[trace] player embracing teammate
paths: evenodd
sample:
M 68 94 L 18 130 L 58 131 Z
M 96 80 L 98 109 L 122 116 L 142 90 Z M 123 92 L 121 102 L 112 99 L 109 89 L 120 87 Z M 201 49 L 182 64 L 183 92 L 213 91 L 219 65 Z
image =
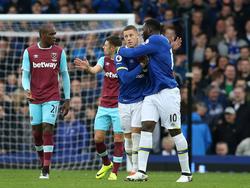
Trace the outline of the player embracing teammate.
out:
M 177 181 L 183 183 L 192 181 L 192 175 L 189 166 L 187 141 L 181 131 L 180 110 L 180 92 L 177 86 L 177 83 L 174 77 L 173 70 L 174 65 L 172 47 L 168 39 L 160 34 L 161 26 L 157 20 L 153 19 L 149 19 L 145 21 L 143 28 L 143 34 L 144 42 L 143 44 L 133 48 L 129 48 L 123 47 L 118 50 L 118 55 L 127 58 L 134 58 L 146 55 L 149 57 L 149 62 L 147 67 L 148 71 L 148 82 L 145 87 L 143 94 L 145 97 L 143 101 L 141 114 L 142 128 L 138 156 L 139 159 L 138 164 L 138 171 L 134 174 L 126 178 L 130 181 L 144 181 L 148 179 L 146 172 L 147 163 L 149 154 L 152 148 L 152 133 L 156 124 L 161 117 L 161 125 L 167 128 L 175 143 L 181 168 L 182 174 Z

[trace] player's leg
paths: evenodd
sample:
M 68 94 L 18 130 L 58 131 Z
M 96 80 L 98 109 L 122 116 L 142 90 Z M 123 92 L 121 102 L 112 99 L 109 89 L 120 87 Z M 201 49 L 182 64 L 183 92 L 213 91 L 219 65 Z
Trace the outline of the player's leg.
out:
M 40 104 L 29 104 L 30 118 L 31 123 L 32 127 L 32 133 L 34 141 L 35 146 L 35 150 L 37 151 L 40 161 L 41 165 L 42 168 L 43 166 L 43 156 L 44 158 L 43 149 L 43 137 L 42 120 L 42 105 Z
M 59 101 L 52 101 L 44 103 L 43 102 L 42 108 L 42 112 L 43 132 L 43 141 L 44 159 L 44 163 L 42 172 L 42 176 L 39 177 L 42 179 L 49 179 L 49 174 L 51 162 L 54 146 L 54 135 L 53 128 L 55 124 L 57 117 L 59 105 Z
M 98 107 L 98 110 L 95 118 L 94 127 L 95 132 L 94 139 L 96 147 L 96 150 L 98 154 L 102 159 L 102 162 L 103 164 L 100 170 L 97 172 L 96 177 L 98 179 L 99 179 L 103 178 L 106 174 L 113 166 L 113 164 L 108 157 L 108 154 L 107 149 L 105 143 L 105 136 L 106 132 L 109 128 L 110 123 L 111 125 L 111 120 L 109 116 L 108 115 L 107 109 L 102 107 Z
M 149 154 L 152 149 L 152 133 L 156 124 L 157 123 L 159 119 L 159 115 L 156 107 L 154 104 L 154 95 L 152 95 L 145 97 L 145 98 L 142 105 L 141 116 L 142 126 L 138 155 L 139 160 L 138 163 L 138 172 L 137 172 L 133 175 L 126 177 L 130 181 L 146 181 L 148 177 L 146 174 L 146 171 Z
M 114 150 L 113 161 L 114 165 L 111 173 L 108 179 L 109 180 L 117 180 L 117 177 L 118 171 L 123 159 L 124 145 L 124 138 L 123 131 L 121 125 L 120 117 L 119 113 L 118 108 L 113 108 L 115 109 L 110 110 L 110 114 L 112 121 L 113 128 L 114 134 Z
M 162 122 L 162 126 L 163 126 L 169 130 L 169 132 L 173 139 L 175 143 L 181 168 L 182 174 L 182 176 L 176 181 L 179 182 L 188 182 L 192 180 L 192 177 L 189 166 L 188 151 L 188 145 L 186 140 L 180 129 L 181 125 L 180 104 L 180 95 L 178 87 L 173 89 L 167 89 L 163 90 L 161 94 L 161 98 L 159 100 L 159 105 L 161 104 L 166 106 L 167 107 L 162 106 L 161 110 L 160 111 L 159 109 Z M 168 99 L 171 98 L 171 100 L 165 100 Z
M 130 109 L 131 105 L 129 104 L 125 104 L 119 103 L 118 106 L 120 117 L 122 129 L 124 133 L 124 146 L 127 158 L 129 163 L 132 164 L 132 147 L 131 130 L 131 114 Z
M 132 138 L 132 161 L 133 169 L 131 175 L 138 171 L 138 152 L 140 139 L 141 133 L 141 126 L 142 128 L 141 119 L 141 112 L 142 102 L 143 101 L 132 104 L 131 124 Z

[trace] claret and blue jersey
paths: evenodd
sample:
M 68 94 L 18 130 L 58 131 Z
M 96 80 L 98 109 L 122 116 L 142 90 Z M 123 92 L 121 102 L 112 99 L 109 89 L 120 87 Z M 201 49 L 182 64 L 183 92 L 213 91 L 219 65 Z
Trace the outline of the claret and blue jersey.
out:
M 162 35 L 157 34 L 150 36 L 144 43 L 134 48 L 121 48 L 118 54 L 122 56 L 122 57 L 131 58 L 139 57 L 144 55 L 148 55 L 149 59 L 148 70 L 148 76 L 149 82 L 144 90 L 143 95 L 146 96 L 158 93 L 160 91 L 166 88 L 173 88 L 177 87 L 177 83 L 174 77 L 173 72 L 173 65 L 174 67 L 172 48 L 167 38 Z
M 136 58 L 125 58 L 119 55 L 115 55 L 115 62 L 117 70 L 117 72 L 120 84 L 120 93 L 118 99 L 119 103 L 129 104 L 141 101 L 143 100 L 143 93 L 145 86 L 146 82 L 146 78 L 142 70 L 142 67 Z

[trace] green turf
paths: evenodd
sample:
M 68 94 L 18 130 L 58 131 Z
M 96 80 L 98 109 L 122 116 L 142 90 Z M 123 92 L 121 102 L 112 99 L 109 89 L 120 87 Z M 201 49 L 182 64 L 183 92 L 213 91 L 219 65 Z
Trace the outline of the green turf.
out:
M 119 180 L 115 181 L 108 181 L 107 178 L 100 180 L 95 180 L 95 175 L 96 171 L 66 171 L 52 170 L 49 180 L 38 180 L 39 170 L 8 170 L 2 169 L 0 172 L 0 188 L 68 188 L 138 188 L 180 188 L 188 188 L 192 187 L 197 188 L 250 188 L 250 174 L 246 173 L 209 173 L 199 174 L 197 173 L 193 175 L 194 181 L 190 183 L 181 184 L 179 183 L 175 183 L 176 179 L 179 177 L 179 173 L 173 172 L 148 172 L 149 180 L 146 182 L 126 182 L 122 179 L 128 174 L 122 171 L 119 175 Z

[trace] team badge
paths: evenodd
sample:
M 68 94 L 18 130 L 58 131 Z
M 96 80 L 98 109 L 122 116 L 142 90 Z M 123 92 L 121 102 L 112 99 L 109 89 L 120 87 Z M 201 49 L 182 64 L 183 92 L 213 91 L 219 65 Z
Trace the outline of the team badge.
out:
M 116 62 L 121 62 L 122 60 L 122 56 L 118 55 L 116 57 Z
M 53 62 L 56 62 L 57 60 L 57 53 L 51 53 L 51 57 Z

